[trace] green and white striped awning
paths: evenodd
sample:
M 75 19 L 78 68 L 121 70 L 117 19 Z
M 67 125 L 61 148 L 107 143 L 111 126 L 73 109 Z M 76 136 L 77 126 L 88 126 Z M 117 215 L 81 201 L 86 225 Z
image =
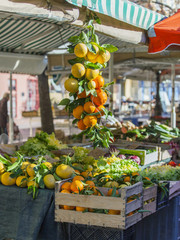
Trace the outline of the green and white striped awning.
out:
M 157 22 L 164 18 L 164 15 L 159 14 L 153 11 L 143 7 L 140 5 L 134 3 L 127 0 L 66 0 L 67 2 L 77 6 L 80 7 L 84 6 L 91 10 L 111 17 L 124 22 L 142 29 L 146 30 Z

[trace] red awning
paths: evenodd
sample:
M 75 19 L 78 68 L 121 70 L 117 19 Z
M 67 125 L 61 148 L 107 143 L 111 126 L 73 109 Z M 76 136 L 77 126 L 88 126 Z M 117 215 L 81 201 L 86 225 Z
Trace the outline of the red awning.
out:
M 148 52 L 151 53 L 157 53 L 162 51 L 168 48 L 168 50 L 171 49 L 180 50 L 180 10 L 178 10 L 178 12 L 173 15 L 172 16 L 161 21 L 157 23 L 152 27 L 148 30 L 149 42 L 149 47 Z

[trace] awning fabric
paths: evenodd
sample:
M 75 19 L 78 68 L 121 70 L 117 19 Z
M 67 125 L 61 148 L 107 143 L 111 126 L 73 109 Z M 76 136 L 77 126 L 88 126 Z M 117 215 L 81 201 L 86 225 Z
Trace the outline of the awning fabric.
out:
M 142 7 L 142 6 L 126 0 L 66 0 L 67 2 L 75 5 L 79 7 L 85 6 L 86 7 L 91 10 L 111 17 L 124 22 L 130 24 L 139 28 L 147 30 L 150 26 L 154 25 L 157 22 L 161 20 L 164 16 L 146 8 Z
M 180 11 L 178 11 L 178 12 L 171 16 L 171 17 L 164 19 L 164 20 L 157 23 L 148 30 L 149 42 L 149 47 L 148 52 L 151 53 L 157 53 L 162 51 L 168 48 L 169 49 L 180 49 Z

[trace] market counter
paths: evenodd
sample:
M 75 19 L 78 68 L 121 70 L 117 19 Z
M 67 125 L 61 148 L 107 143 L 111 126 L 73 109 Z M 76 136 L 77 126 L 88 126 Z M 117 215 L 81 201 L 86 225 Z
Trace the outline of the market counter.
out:
M 7 187 L 0 184 L 0 201 L 1 205 L 0 210 L 0 240 L 8 239 L 9 240 L 69 240 L 111 240 L 109 239 L 118 240 L 161 240 L 159 239 L 168 240 L 175 240 L 179 239 L 180 235 L 179 221 L 180 217 L 180 196 L 175 197 L 169 201 L 168 206 L 145 218 L 141 221 L 124 231 L 117 229 L 71 224 L 54 223 L 54 191 L 45 189 L 40 189 L 39 194 L 36 200 L 33 200 L 31 195 L 27 195 L 27 189 L 19 188 L 15 186 Z
M 19 188 L 15 186 L 8 187 L 0 184 L 0 201 L 1 205 L 0 210 L 0 240 L 7 239 L 5 238 L 16 240 L 49 240 L 51 239 L 56 240 L 58 232 L 57 229 L 57 224 L 54 220 L 54 191 L 45 189 L 46 190 L 39 190 L 39 194 L 36 200 L 33 200 L 32 196 L 27 194 L 27 188 Z

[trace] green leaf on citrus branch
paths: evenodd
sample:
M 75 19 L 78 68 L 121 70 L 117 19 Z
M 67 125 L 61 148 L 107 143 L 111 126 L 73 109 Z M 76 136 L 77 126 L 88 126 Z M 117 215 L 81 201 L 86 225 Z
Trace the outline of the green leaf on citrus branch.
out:
M 109 51 L 110 53 L 114 52 L 118 50 L 118 48 L 113 45 L 109 44 L 104 44 L 100 47 L 104 48 L 104 49 Z
M 84 60 L 84 58 L 82 58 L 76 57 L 78 58 L 70 59 L 69 58 L 68 63 L 72 65 L 74 65 L 76 63 L 82 63 Z
M 60 103 L 57 105 L 68 105 L 70 103 L 70 99 L 66 98 L 64 99 L 62 99 Z

